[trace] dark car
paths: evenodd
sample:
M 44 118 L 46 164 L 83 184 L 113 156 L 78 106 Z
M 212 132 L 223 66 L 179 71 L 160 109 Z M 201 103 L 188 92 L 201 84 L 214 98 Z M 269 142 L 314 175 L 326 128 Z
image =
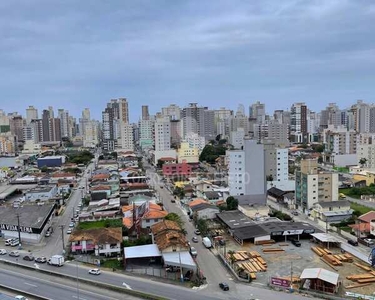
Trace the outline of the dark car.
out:
M 348 243 L 353 246 L 358 246 L 358 241 L 355 241 L 350 239 L 349 241 L 348 239 Z
M 219 245 L 224 246 L 225 244 L 225 240 L 221 239 L 220 241 L 219 239 Z
M 192 239 L 192 240 L 194 243 L 198 243 L 198 238 L 194 236 Z
M 301 247 L 301 245 L 300 241 L 296 239 L 292 239 L 291 242 L 291 243 L 297 247 Z
M 227 283 L 223 282 L 221 282 L 220 284 L 219 282 L 219 287 L 224 291 L 228 291 L 229 289 L 229 287 Z
M 193 274 L 193 271 L 189 270 L 188 270 L 185 275 L 184 277 L 184 281 L 190 281 L 191 278 Z
M 35 258 L 31 255 L 25 255 L 23 258 L 23 260 L 29 261 L 33 261 L 34 259 Z

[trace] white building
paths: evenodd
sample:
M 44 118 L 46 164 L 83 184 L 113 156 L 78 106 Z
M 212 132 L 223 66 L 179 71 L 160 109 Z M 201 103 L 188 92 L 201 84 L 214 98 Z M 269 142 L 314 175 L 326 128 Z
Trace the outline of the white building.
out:
M 193 133 L 189 133 L 191 134 L 186 135 L 185 141 L 189 143 L 189 147 L 192 148 L 197 148 L 201 151 L 202 151 L 206 144 L 205 139 L 205 137 L 199 136 L 200 135 Z
M 121 137 L 119 142 L 118 143 L 123 151 L 134 151 L 133 129 L 133 125 L 127 123 L 121 122 L 120 123 L 120 133 Z
M 26 125 L 28 125 L 30 124 L 32 120 L 38 119 L 38 110 L 32 106 L 29 106 L 26 110 Z
M 142 150 L 154 148 L 154 120 L 140 120 L 139 123 L 139 144 L 142 149 Z
M 375 170 L 375 144 L 359 144 L 357 150 L 357 164 L 362 158 L 366 159 L 366 163 L 363 166 L 364 168 L 368 170 L 373 171 Z
M 170 150 L 171 146 L 171 138 L 170 121 L 168 117 L 163 117 L 165 118 L 158 118 L 155 123 L 155 151 L 165 151 Z
M 85 133 L 83 139 L 83 146 L 86 147 L 96 147 L 97 144 L 98 146 L 99 140 L 99 125 L 98 121 L 95 121 L 93 120 L 86 123 L 84 131 Z
M 162 115 L 170 117 L 171 120 L 180 120 L 181 118 L 181 111 L 180 107 L 174 104 L 172 104 L 167 107 L 163 107 L 162 110 Z
M 230 195 L 265 195 L 266 191 L 265 157 L 264 145 L 256 142 L 255 140 L 245 139 L 244 142 L 244 150 L 227 151 L 229 171 L 228 177 Z
M 236 149 L 242 149 L 242 148 L 244 144 L 245 132 L 243 128 L 239 128 L 235 131 L 231 131 L 230 136 L 230 144 Z

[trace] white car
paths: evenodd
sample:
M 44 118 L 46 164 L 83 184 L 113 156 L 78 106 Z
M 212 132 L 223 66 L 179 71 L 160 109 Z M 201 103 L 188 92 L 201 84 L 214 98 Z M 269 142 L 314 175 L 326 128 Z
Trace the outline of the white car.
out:
M 95 275 L 100 275 L 101 273 L 100 269 L 91 269 L 87 272 L 90 274 Z
M 27 298 L 21 295 L 17 295 L 16 297 L 15 295 L 15 299 L 22 300 L 29 300 Z
M 71 234 L 72 233 L 72 229 L 68 229 L 67 232 L 67 234 Z
M 4 255 L 8 253 L 7 252 L 5 249 L 0 249 L 0 255 Z

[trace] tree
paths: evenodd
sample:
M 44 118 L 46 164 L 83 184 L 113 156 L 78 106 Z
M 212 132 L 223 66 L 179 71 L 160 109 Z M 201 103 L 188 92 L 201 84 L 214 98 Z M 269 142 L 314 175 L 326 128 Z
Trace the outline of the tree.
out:
M 173 195 L 178 196 L 180 199 L 185 197 L 185 192 L 183 188 L 181 187 L 175 187 L 174 192 L 173 190 Z
M 227 209 L 228 210 L 236 210 L 238 207 L 238 200 L 235 198 L 231 196 L 230 196 L 226 199 Z
M 199 219 L 197 223 L 197 227 L 199 231 L 200 231 L 203 236 L 207 235 L 208 231 L 209 231 L 208 226 L 207 220 L 203 219 Z
M 232 250 L 230 250 L 227 252 L 229 256 L 229 259 L 232 265 L 236 260 L 236 258 L 234 256 L 235 252 Z
M 43 166 L 40 168 L 41 172 L 45 173 L 48 172 L 48 167 L 47 166 Z
M 161 169 L 163 165 L 165 162 L 164 160 L 159 159 L 157 162 L 157 167 Z
M 367 159 L 365 158 L 361 158 L 359 161 L 359 163 L 362 167 L 367 163 Z
M 179 227 L 182 229 L 183 229 L 184 222 L 182 221 L 180 216 L 178 214 L 174 213 L 170 213 L 164 218 L 167 220 L 173 221 L 177 223 L 178 223 Z
M 218 145 L 223 145 L 227 143 L 227 140 L 225 139 L 220 139 L 218 143 L 220 144 Z

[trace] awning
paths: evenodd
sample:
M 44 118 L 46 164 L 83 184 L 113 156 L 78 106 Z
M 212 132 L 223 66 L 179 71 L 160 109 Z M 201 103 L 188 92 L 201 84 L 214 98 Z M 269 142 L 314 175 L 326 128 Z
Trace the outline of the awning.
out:
M 168 265 L 175 266 L 184 268 L 192 270 L 196 273 L 197 268 L 196 264 L 188 251 L 183 251 L 185 252 L 174 252 L 164 253 L 162 254 L 164 261 L 165 264 Z
M 150 244 L 148 245 L 137 246 L 131 247 L 125 247 L 124 250 L 124 257 L 125 259 L 138 258 L 157 257 L 161 257 L 161 253 L 159 250 L 157 245 L 155 244 Z
M 337 243 L 342 243 L 333 236 L 325 233 L 315 233 L 310 235 L 312 236 L 318 240 L 322 242 Z

